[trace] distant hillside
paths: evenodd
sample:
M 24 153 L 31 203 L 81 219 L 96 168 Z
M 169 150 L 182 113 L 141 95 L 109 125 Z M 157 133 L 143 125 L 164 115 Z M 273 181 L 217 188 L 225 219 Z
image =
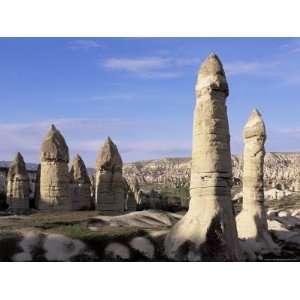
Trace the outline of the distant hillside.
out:
M 191 164 L 191 158 L 164 158 L 155 160 L 139 161 L 125 164 L 123 169 L 125 177 L 130 179 L 136 176 L 141 184 L 167 185 L 173 187 L 185 186 L 189 184 Z M 285 183 L 289 185 L 293 184 L 300 179 L 300 152 L 295 153 L 289 152 L 272 152 L 266 154 L 265 161 L 265 180 L 267 184 Z M 233 176 L 242 179 L 242 168 L 243 162 L 240 156 L 233 155 L 232 158 L 233 172 Z
M 183 158 L 167 158 L 151 160 L 138 161 L 130 163 L 124 163 L 123 172 L 126 178 L 130 180 L 136 177 L 141 184 L 167 185 L 172 187 L 181 186 L 185 186 L 189 184 L 191 162 L 191 158 L 187 157 Z M 292 184 L 300 179 L 300 152 L 272 152 L 266 154 L 265 163 L 265 179 L 267 183 L 281 183 Z M 242 178 L 242 160 L 240 156 L 233 155 L 232 158 L 233 172 L 233 176 L 237 178 Z M 36 171 L 39 164 L 31 163 L 27 163 L 26 166 L 29 171 Z M 7 161 L 0 161 L 0 168 L 8 168 L 11 163 Z M 96 169 L 88 168 L 89 175 L 93 175 Z

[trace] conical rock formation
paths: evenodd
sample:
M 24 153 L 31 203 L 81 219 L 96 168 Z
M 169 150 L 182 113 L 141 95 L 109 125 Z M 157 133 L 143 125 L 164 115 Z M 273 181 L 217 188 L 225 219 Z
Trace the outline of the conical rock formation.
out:
M 231 195 L 232 171 L 231 161 L 229 128 L 227 115 L 226 100 L 228 93 L 228 86 L 222 65 L 217 55 L 211 54 L 201 66 L 196 85 L 196 106 L 194 111 L 193 142 L 190 193 L 191 197 L 189 209 L 185 216 L 172 228 L 165 241 L 165 248 L 168 258 L 176 260 L 199 261 L 236 261 L 241 259 L 235 220 L 233 214 Z
M 14 211 L 21 212 L 25 211 L 29 209 L 29 204 L 30 188 L 29 177 L 26 168 L 24 160 L 21 154 L 18 152 L 16 156 L 9 169 L 7 177 L 7 201 L 10 209 Z
M 42 210 L 54 209 L 61 210 L 67 210 L 71 209 L 70 192 L 69 186 L 70 184 L 70 179 L 68 167 L 69 157 L 69 149 L 61 133 L 52 125 L 41 147 L 41 152 L 40 157 L 41 163 L 40 186 L 40 199 L 39 208 Z
M 71 187 L 70 187 L 72 207 L 73 210 L 77 210 L 90 209 L 92 205 L 91 194 L 91 183 L 87 171 L 86 167 L 81 157 L 77 154 L 72 163 L 71 170 L 70 168 Z
M 266 139 L 266 131 L 264 122 L 260 113 L 254 109 L 244 129 L 244 147 L 243 164 L 244 168 L 243 177 L 243 207 L 241 212 L 236 218 L 239 238 L 243 240 L 241 244 L 249 259 L 254 260 L 256 259 L 256 254 L 262 254 L 272 252 L 278 253 L 278 247 L 273 241 L 268 231 L 266 211 L 264 204 L 264 174 L 263 170 L 264 166 L 265 149 L 264 146 Z
M 108 136 L 98 155 L 96 163 L 96 207 L 97 209 L 105 211 L 124 211 L 125 207 L 126 187 L 124 183 L 124 179 L 122 173 L 122 167 L 123 165 L 121 157 L 116 146 Z

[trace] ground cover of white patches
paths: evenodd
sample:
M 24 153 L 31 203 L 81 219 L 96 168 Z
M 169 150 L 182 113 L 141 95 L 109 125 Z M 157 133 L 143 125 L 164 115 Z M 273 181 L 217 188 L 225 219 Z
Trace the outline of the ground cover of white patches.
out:
M 37 247 L 40 241 L 41 236 L 37 233 L 32 231 L 28 232 L 24 232 L 22 240 L 20 241 L 18 246 L 22 249 L 22 252 L 20 252 L 13 256 L 12 260 L 17 262 L 21 262 L 32 261 L 32 250 L 36 247 Z
M 128 260 L 130 257 L 130 249 L 126 246 L 120 243 L 114 242 L 115 243 L 110 243 L 105 249 L 105 256 L 112 259 L 120 260 Z
M 130 246 L 134 249 L 138 251 L 143 254 L 143 255 L 149 259 L 153 259 L 155 254 L 155 249 L 153 245 L 150 240 L 144 237 L 134 237 L 130 242 Z
M 63 235 L 59 234 L 49 234 L 45 239 L 44 244 L 45 256 L 48 261 L 70 261 L 72 257 L 82 254 L 88 254 L 93 255 L 86 247 L 84 243 L 78 240 L 74 240 Z
M 282 242 L 286 244 L 293 244 L 296 248 L 300 249 L 300 210 L 286 209 L 288 210 L 272 210 L 268 212 L 268 228 L 277 239 Z

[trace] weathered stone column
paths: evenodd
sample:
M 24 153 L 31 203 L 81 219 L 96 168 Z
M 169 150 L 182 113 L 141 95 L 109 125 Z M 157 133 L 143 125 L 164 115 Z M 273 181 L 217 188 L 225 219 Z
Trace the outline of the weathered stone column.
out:
M 41 147 L 41 153 L 40 157 L 41 163 L 40 186 L 40 198 L 39 209 L 44 210 L 52 209 L 59 210 L 71 210 L 70 191 L 70 179 L 68 167 L 69 157 L 69 152 L 68 147 L 61 133 L 52 125 Z
M 241 259 L 236 227 L 231 198 L 232 171 L 229 128 L 227 115 L 226 100 L 228 93 L 228 87 L 222 64 L 216 54 L 211 54 L 203 63 L 200 69 L 196 85 L 196 106 L 194 111 L 193 142 L 191 177 L 190 192 L 191 198 L 188 212 L 171 230 L 165 241 L 166 254 L 170 259 L 194 261 L 236 261 Z
M 7 177 L 7 200 L 10 210 L 17 212 L 24 212 L 29 209 L 29 204 L 30 188 L 29 177 L 26 168 L 24 160 L 21 154 L 18 152 L 16 156 L 9 169 Z
M 243 207 L 241 212 L 236 218 L 239 238 L 244 240 L 241 244 L 243 249 L 250 257 L 250 259 L 255 259 L 255 254 L 261 254 L 275 251 L 276 253 L 278 251 L 278 247 L 273 241 L 268 231 L 268 228 L 266 212 L 264 204 L 264 164 L 265 150 L 264 146 L 266 139 L 266 129 L 261 114 L 256 110 L 254 110 L 251 115 L 244 129 L 244 144 L 243 167 Z
M 92 205 L 91 192 L 91 183 L 87 171 L 86 167 L 81 157 L 77 154 L 72 163 L 71 170 L 70 168 L 71 185 L 70 190 L 71 188 L 71 194 L 72 210 L 77 210 L 90 209 Z
M 38 164 L 36 176 L 35 188 L 34 195 L 34 208 L 37 209 L 39 208 L 40 196 L 40 182 L 41 168 L 41 164 Z
M 126 195 L 125 208 L 126 211 L 136 211 L 137 209 L 137 202 L 135 196 L 135 194 L 133 188 L 129 182 L 123 177 L 124 179 L 124 183 L 126 191 Z
M 126 188 L 124 184 L 124 179 L 122 173 L 123 162 L 116 146 L 108 136 L 98 155 L 96 163 L 96 209 L 104 211 L 119 211 L 121 212 L 125 210 L 125 206 Z

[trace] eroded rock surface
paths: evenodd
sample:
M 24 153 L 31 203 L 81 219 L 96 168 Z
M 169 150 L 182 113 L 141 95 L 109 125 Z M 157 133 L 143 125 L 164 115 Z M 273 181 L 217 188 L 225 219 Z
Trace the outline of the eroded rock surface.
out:
M 70 190 L 70 179 L 68 167 L 69 157 L 69 149 L 61 133 L 52 125 L 41 147 L 41 152 L 40 157 L 41 163 L 40 186 L 40 196 L 39 209 L 44 210 L 54 209 L 61 210 L 67 210 L 71 209 Z
M 165 246 L 168 257 L 175 260 L 187 260 L 191 261 L 210 260 L 226 260 L 235 261 L 241 259 L 236 227 L 233 211 L 231 197 L 232 172 L 230 148 L 230 139 L 226 103 L 226 99 L 228 95 L 228 87 L 223 67 L 218 57 L 212 54 L 205 60 L 200 69 L 196 85 L 196 106 L 194 112 L 193 141 L 191 176 L 190 192 L 191 198 L 189 209 L 187 213 L 171 230 L 166 239 Z
M 243 209 L 236 219 L 239 238 L 243 240 L 241 245 L 247 254 L 254 258 L 256 254 L 259 254 L 277 251 L 279 250 L 277 246 L 273 241 L 268 231 L 268 228 L 266 212 L 264 201 L 264 189 L 263 170 L 265 151 L 264 145 L 266 140 L 266 131 L 264 123 L 260 113 L 254 109 L 244 129 L 244 155 L 243 159 L 244 163 L 243 178 Z
M 29 202 L 30 190 L 29 177 L 26 169 L 24 160 L 21 154 L 18 152 L 16 156 L 9 169 L 7 177 L 7 200 L 9 207 L 9 209 L 15 212 L 26 212 L 29 208 Z
M 117 211 L 121 212 L 125 210 L 126 204 L 126 195 L 127 191 L 125 179 L 122 174 L 122 169 L 123 163 L 120 155 L 116 145 L 112 141 L 109 137 L 108 137 L 101 149 L 97 158 L 96 165 L 96 190 L 95 194 L 96 198 L 96 208 L 103 211 Z
M 71 184 L 70 188 L 72 207 L 73 210 L 77 210 L 90 209 L 92 205 L 91 192 L 91 183 L 87 172 L 86 167 L 81 157 L 77 154 L 73 161 L 72 160 L 72 165 L 70 171 L 70 176 Z

